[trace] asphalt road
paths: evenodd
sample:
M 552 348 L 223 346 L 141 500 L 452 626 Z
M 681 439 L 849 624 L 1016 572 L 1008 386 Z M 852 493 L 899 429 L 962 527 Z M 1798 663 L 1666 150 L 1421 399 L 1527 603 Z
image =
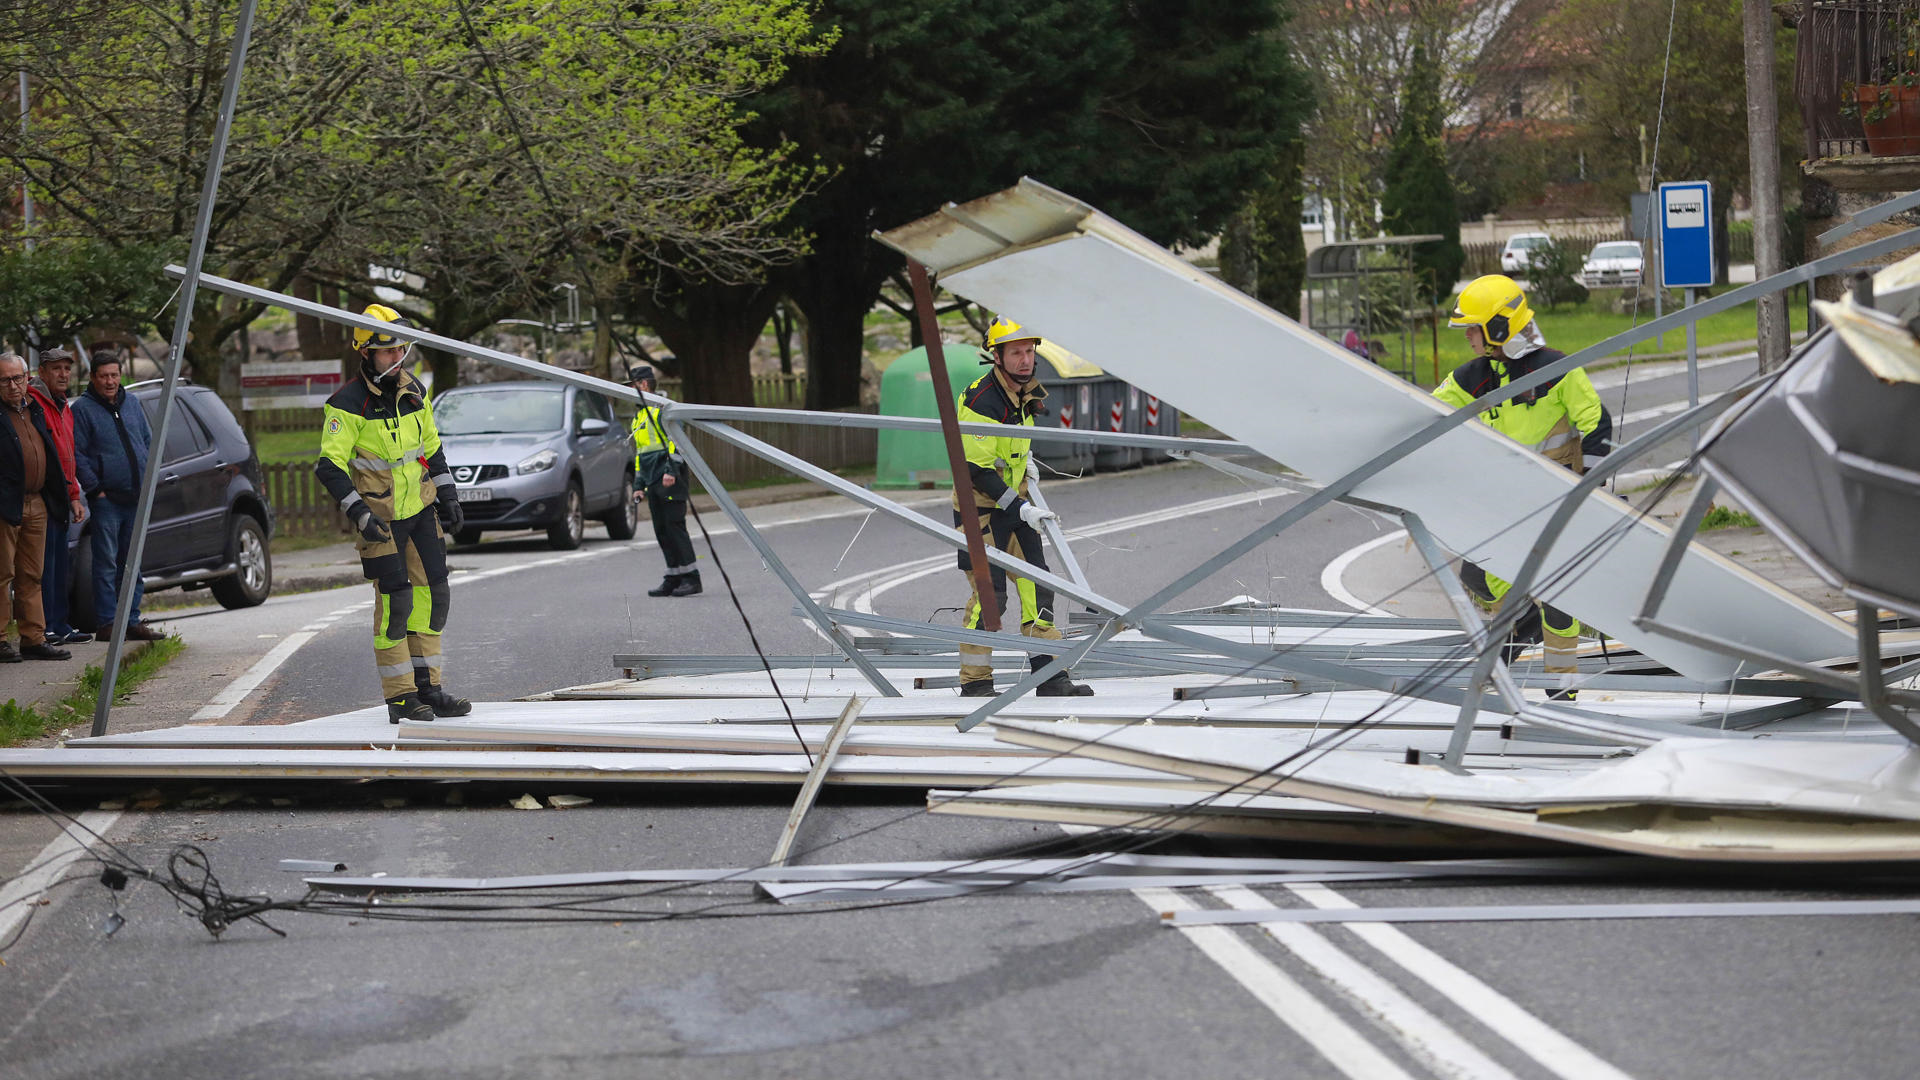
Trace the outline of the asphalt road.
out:
M 705 888 L 647 902 L 695 918 L 531 926 L 276 915 L 286 939 L 245 924 L 215 943 L 154 887 L 135 887 L 120 904 L 128 925 L 106 940 L 107 891 L 86 882 L 57 889 L 0 969 L 0 1059 L 8 1076 L 821 1076 L 1063 1076 L 1886 1077 L 1911 1075 L 1917 923 L 1906 917 L 1422 926 L 1384 934 L 1332 927 L 1277 937 L 1256 928 L 1167 931 L 1153 915 L 1178 900 L 1124 893 L 974 898 L 834 914 L 765 908 L 737 889 Z M 580 811 L 514 811 L 504 803 L 523 788 L 416 784 L 245 788 L 259 804 L 123 815 L 110 836 L 154 866 L 182 841 L 203 847 L 228 892 L 298 896 L 298 877 L 275 870 L 279 858 L 339 859 L 358 873 L 492 875 L 630 868 L 750 866 L 768 857 L 791 795 L 786 789 L 573 788 L 598 800 Z M 497 699 L 613 677 L 612 652 L 749 652 L 741 622 L 709 561 L 705 596 L 668 602 L 644 597 L 662 565 L 650 545 L 598 543 L 562 556 L 533 541 L 501 540 L 463 551 L 446 644 L 448 680 L 461 694 Z M 252 612 L 178 618 L 201 660 L 199 696 L 164 708 L 195 710 L 266 649 L 299 631 L 315 635 L 226 719 L 273 723 L 376 703 L 361 589 L 279 599 Z M 1116 599 L 1137 599 L 1288 504 L 1285 495 L 1193 515 L 1192 502 L 1251 494 L 1240 483 L 1182 465 L 1049 486 L 1071 532 L 1126 515 L 1166 510 L 1163 524 L 1091 536 L 1076 545 L 1092 582 Z M 911 564 L 937 552 L 898 526 L 821 501 L 755 510 L 795 574 L 846 603 L 910 618 L 952 621 L 965 584 L 951 568 L 916 577 Z M 927 817 L 917 795 L 828 791 L 802 834 L 803 862 L 975 857 L 1072 842 L 1053 826 Z M 1833 880 L 1759 883 L 1693 880 L 1572 885 L 1343 886 L 1339 893 L 1261 888 L 1252 903 L 1388 905 L 1838 895 Z M 1227 567 L 1190 594 L 1197 604 L 1243 593 L 1295 606 L 1339 607 L 1320 585 L 1323 566 L 1388 526 L 1336 507 Z M 714 538 L 762 645 L 772 652 L 818 652 L 820 639 L 790 615 L 792 600 L 739 536 Z M 7 855 L 31 846 L 32 819 L 13 814 L 0 825 Z M 1281 848 L 1185 840 L 1167 850 L 1284 855 Z M 1221 907 L 1247 898 L 1217 889 L 1188 902 Z M 68 793 L 76 811 L 99 796 Z

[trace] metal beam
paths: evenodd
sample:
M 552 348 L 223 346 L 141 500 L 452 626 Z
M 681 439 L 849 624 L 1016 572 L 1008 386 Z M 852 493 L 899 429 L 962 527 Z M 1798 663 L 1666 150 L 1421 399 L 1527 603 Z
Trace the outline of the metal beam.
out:
M 901 697 L 901 693 L 860 651 L 831 620 L 773 551 L 726 489 L 676 421 L 667 418 L 665 425 L 678 450 L 722 509 L 734 523 L 740 535 L 748 541 L 806 609 L 816 626 L 861 672 L 875 690 L 888 697 Z
M 964 547 L 966 541 L 954 528 L 907 509 L 772 445 L 721 423 L 694 421 L 696 427 L 794 473 L 877 510 L 955 549 Z M 1120 603 L 994 548 L 985 551 L 988 562 L 1105 612 L 1120 614 Z M 806 591 L 794 583 L 788 586 L 800 597 Z
M 814 801 L 832 763 L 835 759 L 854 721 L 862 710 L 863 700 L 855 694 L 849 700 L 830 730 L 828 737 L 801 787 L 787 820 L 784 825 L 769 865 L 785 866 L 800 827 Z
M 119 591 L 91 732 L 96 737 L 107 733 L 134 595 L 138 590 L 145 542 L 174 412 L 173 406 L 196 300 L 220 178 L 241 82 L 257 0 L 242 0 L 231 49 L 186 265 L 184 269 L 172 337 L 158 405 L 159 413 L 137 502 L 129 547 L 121 553 L 127 585 Z

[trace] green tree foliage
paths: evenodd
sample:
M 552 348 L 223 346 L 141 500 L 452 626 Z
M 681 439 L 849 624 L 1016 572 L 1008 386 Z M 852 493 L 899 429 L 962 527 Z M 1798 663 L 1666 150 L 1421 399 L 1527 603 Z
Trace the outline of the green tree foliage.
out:
M 166 302 L 174 286 L 163 276 L 164 252 L 155 245 L 118 246 L 91 239 L 66 239 L 41 242 L 30 252 L 23 243 L 0 248 L 0 338 L 19 351 L 29 342 L 64 344 L 83 331 L 104 326 L 130 329 L 144 327 Z
M 1583 304 L 1589 298 L 1589 292 L 1579 279 L 1585 260 L 1581 252 L 1574 244 L 1555 240 L 1530 252 L 1527 277 L 1531 302 L 1543 310 L 1570 304 Z
M 1665 4 L 1656 19 L 1640 9 L 1605 0 L 1565 0 L 1547 28 L 1558 39 L 1581 44 L 1566 57 L 1569 73 L 1580 80 L 1585 105 L 1578 119 L 1590 165 L 1611 164 L 1598 181 L 1624 201 L 1628 192 L 1642 190 L 1646 178 L 1638 174 L 1644 130 L 1649 155 L 1658 136 L 1657 181 L 1706 179 L 1713 184 L 1719 220 L 1715 224 L 1716 259 L 1723 282 L 1727 266 L 1727 218 L 1735 189 L 1745 189 L 1750 175 L 1741 0 L 1678 0 L 1673 10 L 1671 63 L 1664 63 L 1669 35 Z M 1780 125 L 1781 177 L 1795 177 L 1802 144 L 1792 85 L 1795 70 L 1792 34 L 1775 23 L 1777 106 Z
M 1301 290 L 1305 280 L 1307 251 L 1300 223 L 1303 209 L 1305 144 L 1298 138 L 1286 143 L 1250 193 L 1249 203 L 1223 230 L 1220 253 L 1223 278 L 1276 311 L 1298 320 L 1301 315 Z
M 390 0 L 372 6 L 341 0 L 261 0 L 210 237 L 207 270 L 285 291 L 298 279 L 318 278 L 365 302 L 368 264 L 401 268 L 427 281 L 409 310 L 435 328 L 465 337 L 502 315 L 539 304 L 562 275 L 590 289 L 622 262 L 683 264 L 722 278 L 752 276 L 799 249 L 770 228 L 805 186 L 807 172 L 786 167 L 777 148 L 751 149 L 738 136 L 740 98 L 771 83 L 811 29 L 804 0 L 675 0 L 610 6 L 600 0 Z M 110 17 L 64 25 L 51 39 L 0 49 L 0 67 L 27 69 L 37 88 L 27 132 L 0 128 L 0 161 L 32 183 L 49 233 L 184 252 L 196 208 L 232 32 L 232 5 L 210 0 L 115 0 Z M 260 312 L 203 291 L 187 361 L 205 382 L 225 373 L 218 347 Z
M 1440 111 L 1439 72 L 1422 47 L 1416 47 L 1403 92 L 1398 129 L 1385 170 L 1381 204 L 1385 231 L 1399 235 L 1439 234 L 1443 239 L 1419 245 L 1413 253 L 1418 288 L 1428 302 L 1436 304 L 1451 293 L 1466 260 L 1459 240 L 1459 213 L 1453 182 L 1448 172 L 1443 117 Z
M 636 284 L 635 301 L 687 367 L 689 383 L 744 385 L 745 350 L 780 294 L 787 294 L 806 315 L 809 405 L 832 408 L 858 401 L 865 316 L 901 260 L 869 239 L 871 231 L 911 221 L 950 200 L 964 200 L 1009 186 L 1026 174 L 1087 200 L 1161 242 L 1199 242 L 1221 225 L 1300 119 L 1297 74 L 1275 32 L 1281 21 L 1277 4 L 1198 0 L 1137 5 L 1111 0 L 934 0 L 906 5 L 882 0 L 823 0 L 816 19 L 839 39 L 819 55 L 797 60 L 775 90 L 753 101 L 755 138 L 764 146 L 791 140 L 800 156 L 829 168 L 832 179 L 797 207 L 791 223 L 810 237 L 811 254 L 780 272 L 758 294 L 681 273 Z M 715 325 L 690 317 L 725 309 L 742 322 L 726 343 Z M 741 373 L 724 379 L 696 375 L 695 365 L 718 365 Z
M 1560 0 L 1298 0 L 1290 35 L 1295 54 L 1310 78 L 1315 107 L 1308 127 L 1306 181 L 1358 235 L 1370 235 L 1375 200 L 1380 196 L 1388 158 L 1402 124 L 1402 114 L 1416 49 L 1423 53 L 1437 75 L 1434 96 L 1417 104 L 1463 120 L 1447 133 L 1458 161 L 1473 161 L 1488 140 L 1498 140 L 1510 125 L 1503 101 L 1533 69 L 1530 53 L 1541 15 Z

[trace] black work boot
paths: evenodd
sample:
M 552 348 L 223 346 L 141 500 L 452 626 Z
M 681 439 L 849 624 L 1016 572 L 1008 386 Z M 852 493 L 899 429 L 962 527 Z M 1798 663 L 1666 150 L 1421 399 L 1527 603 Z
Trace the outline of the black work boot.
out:
M 417 693 L 418 698 L 429 706 L 436 716 L 444 718 L 463 716 L 472 712 L 472 705 L 468 700 L 452 696 L 440 686 L 429 686 L 420 689 Z
M 647 595 L 651 597 L 665 597 L 673 595 L 681 580 L 681 575 L 675 574 L 668 574 L 663 579 L 662 583 L 656 588 L 648 590 Z
M 11 643 L 0 638 L 0 663 L 20 663 L 23 659 Z
M 977 680 L 964 680 L 960 685 L 960 697 L 973 697 L 990 698 L 996 695 L 995 685 L 991 679 L 981 679 Z
M 397 725 L 403 721 L 414 722 L 432 722 L 435 718 L 434 710 L 415 692 L 410 692 L 397 698 L 387 700 L 389 723 Z
M 679 582 L 669 595 L 676 597 L 682 597 L 700 594 L 703 590 L 699 571 L 695 570 L 680 576 Z
M 1091 696 L 1095 693 L 1091 686 L 1073 682 L 1068 672 L 1062 670 L 1041 683 L 1035 690 L 1036 697 L 1068 697 Z

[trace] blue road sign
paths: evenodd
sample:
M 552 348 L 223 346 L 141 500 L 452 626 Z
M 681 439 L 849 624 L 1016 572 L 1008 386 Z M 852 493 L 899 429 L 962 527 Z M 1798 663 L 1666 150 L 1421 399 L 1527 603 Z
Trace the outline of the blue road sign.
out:
M 1711 222 L 1712 218 L 1711 184 L 1705 181 L 1663 183 L 1659 187 L 1659 256 L 1661 285 L 1667 288 L 1712 287 L 1715 276 Z

